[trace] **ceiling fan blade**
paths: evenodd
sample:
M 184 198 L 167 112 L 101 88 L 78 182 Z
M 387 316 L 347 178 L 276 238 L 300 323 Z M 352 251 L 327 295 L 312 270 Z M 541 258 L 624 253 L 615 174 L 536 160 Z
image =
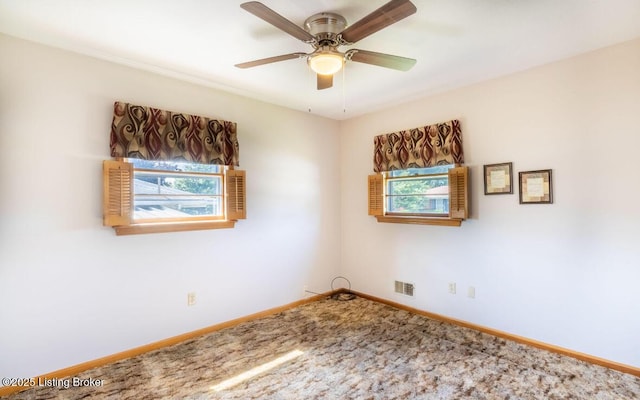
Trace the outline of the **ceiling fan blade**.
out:
M 249 2 L 243 3 L 239 6 L 249 12 L 298 39 L 305 42 L 310 43 L 315 42 L 315 37 L 300 27 L 261 3 L 256 1 Z
M 392 0 L 348 27 L 341 33 L 342 39 L 349 43 L 354 43 L 392 24 L 401 20 L 417 11 L 415 5 L 408 0 Z
M 327 75 L 317 74 L 317 90 L 321 90 L 325 89 L 330 88 L 333 86 L 333 75 Z
M 249 68 L 271 63 L 288 60 L 290 59 L 299 58 L 303 57 L 308 55 L 305 53 L 301 53 L 293 53 L 256 60 L 237 64 L 235 66 L 239 68 Z
M 402 71 L 407 71 L 413 67 L 416 63 L 416 59 L 407 58 L 388 54 L 356 49 L 352 49 L 345 54 L 345 58 L 352 61 L 370 64 Z

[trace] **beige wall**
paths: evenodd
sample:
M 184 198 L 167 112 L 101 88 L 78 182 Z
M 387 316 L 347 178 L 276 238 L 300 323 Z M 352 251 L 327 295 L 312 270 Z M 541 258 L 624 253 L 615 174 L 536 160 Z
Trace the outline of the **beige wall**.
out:
M 301 299 L 305 284 L 312 291 L 326 291 L 339 270 L 339 197 L 334 185 L 339 181 L 337 122 L 297 112 L 102 61 L 0 36 L 0 297 L 0 376 L 29 376 L 58 369 Z M 235 229 L 117 237 L 112 229 L 101 226 L 101 161 L 109 157 L 108 139 L 114 100 L 237 121 L 240 146 L 240 165 L 247 171 L 248 219 L 238 222 Z M 198 305 L 187 308 L 187 293 L 195 291 Z
M 624 363 L 640 366 L 640 291 L 636 288 L 640 278 L 640 212 L 634 201 L 640 196 L 640 181 L 635 163 L 640 140 L 640 39 L 553 64 L 435 96 L 344 122 L 341 126 L 342 210 L 342 273 L 351 279 L 354 289 L 423 309 Z M 459 228 L 380 224 L 366 213 L 366 176 L 372 172 L 373 135 L 454 119 L 461 119 L 465 160 L 472 172 L 472 217 Z M 554 205 L 519 205 L 516 183 L 514 195 L 484 196 L 482 164 L 513 162 L 515 172 L 539 169 L 553 169 Z M 393 280 L 415 283 L 415 298 L 394 294 Z M 448 282 L 457 282 L 458 294 L 448 294 Z M 467 298 L 468 286 L 476 287 L 476 299 Z

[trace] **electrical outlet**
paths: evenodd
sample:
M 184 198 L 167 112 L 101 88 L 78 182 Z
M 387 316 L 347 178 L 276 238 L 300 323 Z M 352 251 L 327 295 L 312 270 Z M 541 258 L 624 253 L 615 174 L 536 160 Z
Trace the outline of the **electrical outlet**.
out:
M 187 305 L 190 306 L 194 306 L 196 303 L 196 293 L 194 292 L 189 292 L 187 295 Z
M 467 296 L 472 299 L 475 298 L 475 287 L 471 286 L 469 286 Z
M 450 294 L 456 294 L 456 284 L 455 282 L 451 282 L 450 284 L 449 282 L 448 289 Z

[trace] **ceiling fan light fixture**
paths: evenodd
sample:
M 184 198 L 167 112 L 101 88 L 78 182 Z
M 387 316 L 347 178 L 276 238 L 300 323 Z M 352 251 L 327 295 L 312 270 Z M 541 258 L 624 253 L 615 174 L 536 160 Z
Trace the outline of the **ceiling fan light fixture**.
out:
M 341 69 L 343 65 L 343 58 L 342 54 L 329 52 L 319 52 L 314 54 L 308 58 L 308 63 L 311 69 L 318 74 L 323 75 L 333 75 Z

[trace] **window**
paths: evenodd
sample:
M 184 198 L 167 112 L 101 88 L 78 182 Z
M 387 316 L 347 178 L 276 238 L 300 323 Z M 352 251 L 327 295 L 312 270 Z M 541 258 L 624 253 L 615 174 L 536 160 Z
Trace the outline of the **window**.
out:
M 449 225 L 459 226 L 462 220 L 468 217 L 468 167 L 457 167 L 452 164 L 425 168 L 414 168 L 391 171 L 369 176 L 369 214 L 376 216 L 379 222 L 386 222 Z
M 423 216 L 448 216 L 449 208 L 448 171 L 453 165 L 425 168 L 414 168 L 402 170 L 396 170 L 386 173 L 385 180 L 385 205 L 388 214 Z
M 236 220 L 245 218 L 245 171 L 232 170 L 225 166 L 135 159 L 129 159 L 125 161 L 104 161 L 104 225 L 115 227 L 117 234 L 145 233 L 233 227 Z
M 182 220 L 224 219 L 223 197 L 224 197 L 223 183 L 225 166 L 209 165 L 132 159 L 134 175 L 133 206 L 133 220 L 137 222 L 150 222 Z

